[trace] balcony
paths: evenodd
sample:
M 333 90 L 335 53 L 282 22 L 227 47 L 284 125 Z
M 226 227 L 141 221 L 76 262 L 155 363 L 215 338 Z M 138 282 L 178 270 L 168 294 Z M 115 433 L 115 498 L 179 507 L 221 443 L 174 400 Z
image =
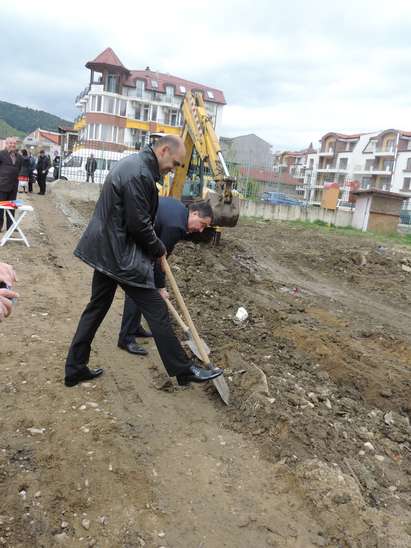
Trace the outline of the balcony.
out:
M 394 157 L 395 155 L 395 148 L 393 147 L 381 147 L 375 149 L 374 154 L 377 157 Z
M 380 169 L 373 166 L 366 167 L 360 166 L 356 165 L 358 166 L 355 166 L 354 173 L 360 175 L 372 175 L 379 176 L 377 175 L 387 176 L 391 176 L 393 173 L 393 168 L 392 166 L 388 166 L 384 169 Z
M 87 100 L 87 96 L 90 90 L 90 84 L 83 89 L 83 91 L 76 97 L 75 102 L 76 106 L 80 106 Z
M 320 173 L 337 173 L 348 174 L 348 168 L 346 167 L 342 168 L 335 165 L 331 165 L 324 168 L 317 168 L 317 172 Z
M 321 151 L 317 154 L 319 154 L 319 157 L 333 157 L 335 153 L 335 150 L 331 148 L 327 150 L 329 151 Z

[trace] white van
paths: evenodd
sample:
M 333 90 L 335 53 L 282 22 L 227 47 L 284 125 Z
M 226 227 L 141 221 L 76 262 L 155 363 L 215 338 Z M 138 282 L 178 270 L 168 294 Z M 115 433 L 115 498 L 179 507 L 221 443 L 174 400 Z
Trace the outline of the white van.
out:
M 87 178 L 86 165 L 88 158 L 92 153 L 97 163 L 97 167 L 94 176 L 94 183 L 103 184 L 108 173 L 117 162 L 135 151 L 131 150 L 120 153 L 114 151 L 79 148 L 63 160 L 60 178 L 63 180 L 67 180 L 81 182 L 86 182 Z M 91 183 L 91 176 L 89 180 Z

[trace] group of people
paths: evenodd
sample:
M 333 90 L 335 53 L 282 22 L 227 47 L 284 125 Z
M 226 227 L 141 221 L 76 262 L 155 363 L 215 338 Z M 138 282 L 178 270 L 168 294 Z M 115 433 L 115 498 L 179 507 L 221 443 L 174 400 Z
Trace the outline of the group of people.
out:
M 5 144 L 5 148 L 0 151 L 0 201 L 16 200 L 18 191 L 33 193 L 33 184 L 37 178 L 39 189 L 39 194 L 43 196 L 46 192 L 46 181 L 48 173 L 52 166 L 54 169 L 54 178 L 58 178 L 58 170 L 60 162 L 60 156 L 56 153 L 53 160 L 53 166 L 49 155 L 46 154 L 44 150 L 41 150 L 37 158 L 25 149 L 17 151 L 17 142 L 15 138 L 7 138 Z M 0 231 L 3 224 L 3 211 L 0 211 Z M 6 222 L 10 223 L 9 218 Z

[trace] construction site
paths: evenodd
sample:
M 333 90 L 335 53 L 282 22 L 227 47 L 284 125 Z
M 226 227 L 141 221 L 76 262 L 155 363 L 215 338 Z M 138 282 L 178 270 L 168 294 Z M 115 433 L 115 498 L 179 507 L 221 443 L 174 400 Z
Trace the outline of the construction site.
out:
M 83 304 L 88 301 L 91 270 L 71 254 L 94 208 L 94 201 L 79 187 L 74 194 L 57 183 L 46 201 L 35 195 L 28 200 L 35 210 L 25 223 L 32 247 L 9 243 L 2 248 L 2 260 L 12 263 L 17 271 L 20 297 L 11 317 L 1 327 L 1 437 L 0 470 L 2 487 L 0 541 L 3 546 L 19 548 L 31 546 L 170 547 L 408 547 L 410 543 L 410 346 L 411 248 L 379 237 L 320 226 L 242 218 L 236 227 L 224 230 L 219 246 L 179 243 L 170 263 L 199 331 L 210 346 L 212 362 L 222 366 L 231 394 L 229 406 L 224 405 L 213 386 L 180 388 L 168 381 L 152 341 L 148 343 L 149 357 L 130 356 L 115 345 L 124 299 L 121 291 L 96 338 L 90 362 L 106 368 L 103 378 L 67 390 L 62 383 L 64 358 Z M 234 316 L 241 305 L 249 317 L 240 323 Z
M 53 182 L 46 180 L 52 164 L 40 153 L 45 166 L 40 193 L 18 194 L 19 199 L 0 203 L 12 226 L 0 234 L 1 262 L 14 266 L 18 295 L 8 319 L 0 324 L 0 545 L 9 548 L 91 547 L 100 548 L 409 548 L 411 544 L 411 293 L 410 177 L 411 132 L 395 130 L 354 134 L 326 133 L 317 152 L 313 147 L 280 155 L 273 166 L 272 148 L 252 133 L 244 139 L 218 139 L 216 127 L 225 99 L 221 91 L 149 70 L 129 71 L 109 47 L 85 66 L 90 69 L 90 83 L 76 99 L 81 112 L 73 127 L 48 135 L 56 144 Z M 201 201 L 210 207 L 209 222 L 203 221 L 200 237 L 180 242 L 168 256 L 171 272 L 167 277 L 172 306 L 180 309 L 188 326 L 167 316 L 188 354 L 192 348 L 208 373 L 220 368 L 219 375 L 202 384 L 167 375 L 153 338 L 138 339 L 148 355 L 134 355 L 116 343 L 123 313 L 124 293 L 119 286 L 113 303 L 93 341 L 89 366 L 105 370 L 88 378 L 88 364 L 80 360 L 78 373 L 65 377 L 64 364 L 82 310 L 89 301 L 93 270 L 72 253 L 110 191 L 126 211 L 148 179 L 153 197 L 137 204 L 154 236 L 156 207 L 163 197 L 189 205 Z M 136 215 L 118 220 L 127 245 L 148 261 L 150 273 L 157 259 L 166 263 L 167 247 L 158 255 L 147 253 Z M 254 145 L 270 158 L 269 175 L 259 166 L 241 164 L 226 156 L 242 147 L 252 157 Z M 154 158 L 159 177 L 152 180 L 135 166 L 145 154 Z M 111 202 L 97 232 L 100 237 L 119 212 Z M 161 153 L 171 162 L 164 173 L 160 170 Z M 134 171 L 126 176 L 121 169 L 135 162 Z M 38 129 L 29 139 L 48 138 Z M 15 146 L 6 153 L 18 159 Z M 110 279 L 103 267 L 93 267 Z M 137 194 L 127 194 L 128 184 Z

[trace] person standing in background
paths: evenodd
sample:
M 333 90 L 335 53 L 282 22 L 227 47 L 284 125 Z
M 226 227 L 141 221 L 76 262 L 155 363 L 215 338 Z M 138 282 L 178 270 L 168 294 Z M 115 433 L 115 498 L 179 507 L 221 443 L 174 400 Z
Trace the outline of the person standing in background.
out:
M 54 180 L 57 180 L 59 176 L 59 169 L 61 158 L 57 151 L 54 152 L 53 167 L 53 176 Z
M 97 162 L 93 155 L 92 153 L 87 159 L 86 165 L 85 167 L 87 175 L 86 183 L 87 182 L 89 182 L 90 175 L 93 183 L 94 183 L 94 174 L 97 168 Z
M 27 193 L 27 189 L 29 180 L 30 170 L 31 169 L 30 164 L 30 160 L 28 155 L 27 150 L 23 149 L 21 152 L 22 159 L 21 166 L 18 178 L 19 186 L 19 192 Z
M 39 195 L 45 195 L 46 191 L 46 180 L 47 176 L 50 166 L 50 161 L 48 156 L 46 156 L 44 150 L 41 150 L 38 158 L 36 167 L 37 169 L 37 180 L 40 188 Z
M 18 176 L 20 171 L 22 159 L 21 155 L 17 152 L 16 148 L 17 140 L 11 137 L 6 139 L 5 148 L 4 150 L 0 151 L 0 201 L 6 201 L 15 200 L 17 196 L 18 186 Z M 3 208 L 0 212 L 0 231 L 2 230 L 4 217 L 4 212 Z M 6 223 L 7 229 L 11 227 L 12 222 L 8 215 L 6 215 Z M 14 211 L 12 211 L 12 215 L 14 216 Z

